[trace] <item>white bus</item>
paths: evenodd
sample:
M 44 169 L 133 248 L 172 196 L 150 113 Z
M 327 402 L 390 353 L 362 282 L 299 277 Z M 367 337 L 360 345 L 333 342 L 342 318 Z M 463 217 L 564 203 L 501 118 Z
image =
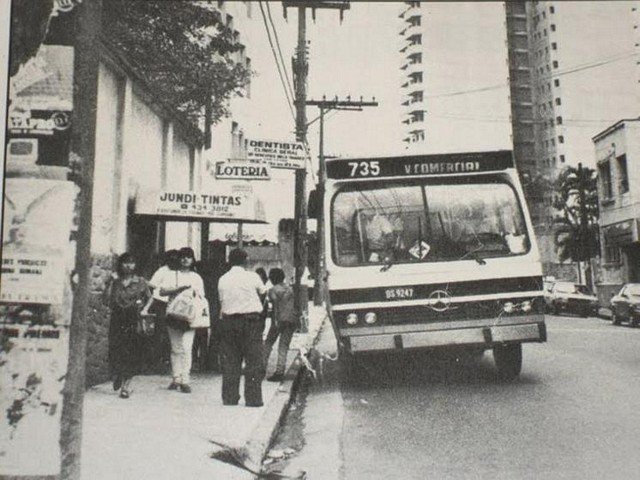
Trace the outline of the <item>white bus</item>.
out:
M 328 296 L 327 305 L 342 355 L 352 356 L 375 352 L 398 352 L 456 346 L 479 350 L 492 349 L 498 374 L 505 379 L 515 378 L 521 371 L 523 342 L 546 342 L 541 263 L 526 204 L 510 150 L 492 152 L 328 160 L 326 166 L 327 179 L 323 198 Z

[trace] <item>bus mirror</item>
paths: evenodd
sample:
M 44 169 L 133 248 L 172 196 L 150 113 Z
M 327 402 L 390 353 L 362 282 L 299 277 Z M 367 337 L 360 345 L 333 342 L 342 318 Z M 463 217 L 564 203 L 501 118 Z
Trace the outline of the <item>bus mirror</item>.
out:
M 320 204 L 321 200 L 318 189 L 315 189 L 310 191 L 308 200 L 308 204 L 307 208 L 308 212 L 308 218 L 314 219 L 318 220 L 320 212 Z

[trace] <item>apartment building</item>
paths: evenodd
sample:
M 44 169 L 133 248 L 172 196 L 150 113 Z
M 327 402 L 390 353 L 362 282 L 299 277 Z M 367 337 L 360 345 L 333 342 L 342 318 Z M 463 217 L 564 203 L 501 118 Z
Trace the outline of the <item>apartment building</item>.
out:
M 601 302 L 607 304 L 612 293 L 616 292 L 625 282 L 640 282 L 640 238 L 639 233 L 640 211 L 640 118 L 620 120 L 593 137 L 599 180 L 598 184 L 600 213 L 600 234 L 601 256 L 596 282 Z
M 512 122 L 514 148 L 527 189 L 529 203 L 547 273 L 556 276 L 570 275 L 571 271 L 557 262 L 553 234 L 552 183 L 559 171 L 569 165 L 594 166 L 591 138 L 619 118 L 636 116 L 639 110 L 637 57 L 638 51 L 637 2 L 576 2 L 535 1 L 531 2 L 505 2 L 505 9 L 509 55 Z

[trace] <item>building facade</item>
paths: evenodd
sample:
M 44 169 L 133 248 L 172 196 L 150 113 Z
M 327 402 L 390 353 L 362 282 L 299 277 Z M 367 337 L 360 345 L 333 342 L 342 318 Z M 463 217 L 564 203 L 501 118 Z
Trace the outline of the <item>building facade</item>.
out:
M 601 254 L 596 282 L 601 303 L 608 304 L 611 295 L 619 290 L 622 284 L 629 282 L 640 282 L 640 238 L 639 234 L 640 212 L 640 118 L 621 120 L 593 137 L 599 179 L 598 186 L 600 214 L 600 236 Z
M 572 266 L 558 264 L 553 232 L 552 182 L 562 168 L 580 163 L 593 168 L 591 137 L 621 116 L 635 116 L 638 110 L 637 30 L 632 13 L 638 2 L 575 2 L 534 1 L 530 2 L 505 2 L 505 8 L 509 54 L 513 141 L 526 189 L 546 273 L 558 277 L 573 277 Z

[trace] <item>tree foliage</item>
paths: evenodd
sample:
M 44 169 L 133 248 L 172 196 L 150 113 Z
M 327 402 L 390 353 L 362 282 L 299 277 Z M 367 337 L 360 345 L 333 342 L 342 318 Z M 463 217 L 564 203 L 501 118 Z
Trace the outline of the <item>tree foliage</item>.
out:
M 128 60 L 162 98 L 175 108 L 187 114 L 194 123 L 198 123 L 207 105 L 211 108 L 213 123 L 228 114 L 228 100 L 236 95 L 242 95 L 252 73 L 244 65 L 234 61 L 231 54 L 242 48 L 234 37 L 234 33 L 226 24 L 219 11 L 213 7 L 212 2 L 184 0 L 175 1 L 139 0 L 105 0 L 103 16 L 103 39 L 123 52 Z
M 14 76 L 22 65 L 35 56 L 46 35 L 49 24 L 50 18 L 54 8 L 54 4 L 53 0 L 13 0 L 11 7 L 11 47 L 9 71 L 9 76 Z
M 599 211 L 598 206 L 597 181 L 597 173 L 592 168 L 583 168 L 568 167 L 559 174 L 555 184 L 554 208 L 560 213 L 556 219 L 555 240 L 560 260 L 584 261 L 597 256 L 599 251 L 598 224 Z

